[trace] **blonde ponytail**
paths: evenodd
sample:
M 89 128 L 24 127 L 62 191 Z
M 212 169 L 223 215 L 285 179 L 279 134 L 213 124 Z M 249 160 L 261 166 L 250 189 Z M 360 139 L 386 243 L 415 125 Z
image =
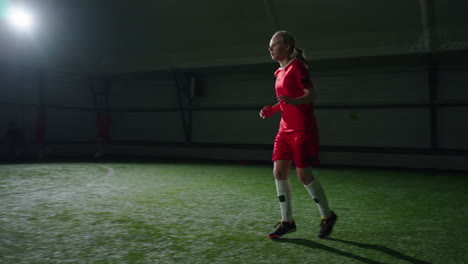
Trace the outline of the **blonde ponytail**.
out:
M 307 61 L 305 57 L 305 51 L 299 48 L 294 48 L 294 50 L 291 55 L 292 57 L 301 63 L 307 68 L 308 68 Z

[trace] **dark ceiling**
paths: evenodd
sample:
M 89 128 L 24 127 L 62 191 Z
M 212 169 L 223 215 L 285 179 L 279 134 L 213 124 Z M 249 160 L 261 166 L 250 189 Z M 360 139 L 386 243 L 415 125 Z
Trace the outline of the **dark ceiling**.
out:
M 309 57 L 314 59 L 339 58 L 429 52 L 424 40 L 430 31 L 432 51 L 468 49 L 468 15 L 468 1 L 464 0 L 264 0 L 201 0 L 197 1 L 183 0 L 148 1 L 110 0 L 83 0 L 79 1 L 63 0 L 15 0 L 25 4 L 34 12 L 37 24 L 31 33 L 19 33 L 2 21 L 0 29 L 0 60 L 9 63 L 23 63 L 55 68 L 70 68 L 85 72 L 129 72 L 176 68 L 194 68 L 210 66 L 252 64 L 268 62 L 267 48 L 270 36 L 275 30 L 284 29 L 295 33 L 298 47 L 305 48 Z

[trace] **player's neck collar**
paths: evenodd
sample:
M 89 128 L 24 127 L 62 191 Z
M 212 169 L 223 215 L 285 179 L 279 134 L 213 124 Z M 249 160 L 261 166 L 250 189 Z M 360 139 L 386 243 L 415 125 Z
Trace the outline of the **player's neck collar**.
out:
M 287 63 L 289 64 L 287 64 L 283 67 L 278 68 L 280 69 L 284 69 L 290 65 L 295 59 L 294 58 L 292 59 Z

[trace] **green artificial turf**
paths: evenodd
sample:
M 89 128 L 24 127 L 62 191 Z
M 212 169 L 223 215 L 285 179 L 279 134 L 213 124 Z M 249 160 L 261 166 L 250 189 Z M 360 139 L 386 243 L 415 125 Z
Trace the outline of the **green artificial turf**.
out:
M 468 263 L 467 198 L 467 174 L 370 169 L 317 168 L 316 173 L 327 193 L 330 204 L 340 217 L 331 240 L 317 239 L 319 215 L 315 204 L 296 178 L 292 177 L 293 209 L 298 231 L 275 241 L 265 238 L 280 217 L 271 165 L 248 165 L 205 163 L 161 162 L 155 163 L 62 163 L 0 165 L 0 264 L 39 263 L 215 263 L 411 263 Z

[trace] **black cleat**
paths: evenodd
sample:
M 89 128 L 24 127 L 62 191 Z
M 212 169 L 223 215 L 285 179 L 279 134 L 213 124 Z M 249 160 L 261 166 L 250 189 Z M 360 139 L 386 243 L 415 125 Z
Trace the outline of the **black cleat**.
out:
M 335 224 L 338 219 L 338 216 L 332 211 L 330 216 L 327 218 L 323 218 L 321 219 L 320 228 L 321 226 L 319 233 L 318 232 L 318 237 L 324 239 L 322 238 L 327 238 L 332 232 Z
M 279 221 L 274 227 L 276 229 L 268 235 L 268 237 L 273 239 L 275 238 L 279 238 L 286 234 L 296 231 L 296 225 L 294 221 L 290 223 L 290 222 Z

